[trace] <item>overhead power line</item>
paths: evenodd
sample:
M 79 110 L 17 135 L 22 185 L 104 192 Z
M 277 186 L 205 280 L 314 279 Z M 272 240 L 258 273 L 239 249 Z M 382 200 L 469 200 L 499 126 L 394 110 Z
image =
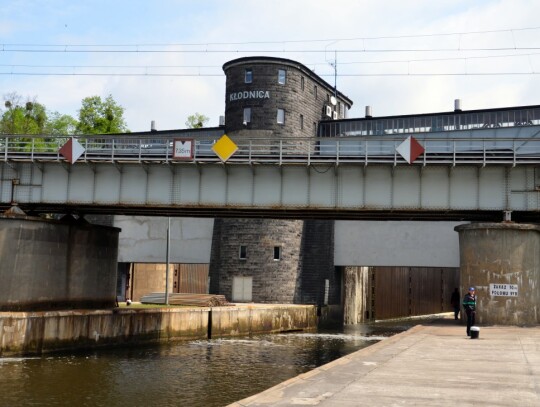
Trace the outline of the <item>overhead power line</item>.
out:
M 62 50 L 44 49 L 1 49 L 0 53 L 105 53 L 109 54 L 114 53 L 151 54 L 162 53 L 169 54 L 212 53 L 229 53 L 238 54 L 242 53 L 246 54 L 265 53 L 324 53 L 330 51 L 327 49 L 313 49 L 279 50 L 258 49 L 244 50 L 237 49 L 235 50 L 210 50 L 206 49 L 190 50 L 169 50 L 161 49 L 157 50 L 125 49 L 104 50 L 104 49 L 95 50 L 67 49 Z M 335 51 L 342 53 L 394 53 L 417 52 L 467 52 L 490 51 L 530 50 L 540 50 L 540 47 L 505 47 L 483 48 L 463 48 L 459 47 L 453 48 L 431 48 L 389 49 L 336 49 Z
M 128 77 L 221 77 L 225 74 L 203 74 L 159 73 L 60 73 L 38 72 L 0 72 L 0 75 L 7 76 L 75 76 Z M 513 76 L 536 75 L 540 74 L 540 72 L 502 72 L 452 73 L 384 73 L 362 74 L 339 74 L 338 77 L 410 77 L 433 76 Z M 318 76 L 325 77 L 332 77 L 335 75 L 333 74 L 318 74 Z
M 128 69 L 178 69 L 182 68 L 201 69 L 221 69 L 223 65 L 178 65 L 174 64 L 170 65 L 154 65 L 150 64 L 130 65 L 123 64 L 119 65 L 83 64 L 69 64 L 65 65 L 53 64 L 0 64 L 0 67 L 23 68 L 44 68 L 77 69 L 97 68 L 106 69 L 115 69 L 119 68 Z M 400 63 L 423 62 L 452 61 L 463 61 L 477 59 L 493 59 L 510 58 L 527 57 L 540 55 L 540 53 L 519 53 L 517 54 L 489 55 L 477 56 L 467 56 L 436 58 L 397 59 L 391 60 L 359 61 L 341 61 L 339 65 L 350 65 Z M 316 62 L 312 63 L 306 62 L 305 65 L 310 66 L 327 66 L 328 62 Z
M 233 42 L 209 42 L 187 43 L 152 43 L 130 44 L 53 44 L 31 43 L 12 43 L 0 44 L 1 47 L 21 46 L 44 47 L 139 47 L 151 47 L 174 46 L 204 46 L 227 45 L 277 44 L 286 44 L 307 43 L 324 42 L 357 41 L 391 39 L 420 38 L 432 37 L 455 36 L 502 33 L 511 33 L 521 31 L 540 30 L 540 26 L 534 27 L 510 28 L 493 30 L 466 31 L 443 33 L 410 34 L 400 35 L 366 36 L 341 38 L 308 39 L 294 40 L 251 41 Z

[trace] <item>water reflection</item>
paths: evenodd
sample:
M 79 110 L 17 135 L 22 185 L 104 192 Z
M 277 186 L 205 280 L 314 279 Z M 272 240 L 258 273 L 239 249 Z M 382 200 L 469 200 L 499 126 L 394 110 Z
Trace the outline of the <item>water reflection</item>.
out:
M 57 355 L 38 358 L 0 358 L 0 406 L 101 406 L 203 406 L 208 407 L 225 405 L 261 391 L 290 378 L 362 348 L 406 328 L 394 328 L 366 326 L 356 326 L 340 332 L 298 333 L 259 336 L 246 338 L 224 339 L 168 344 L 160 346 L 102 350 L 74 355 Z

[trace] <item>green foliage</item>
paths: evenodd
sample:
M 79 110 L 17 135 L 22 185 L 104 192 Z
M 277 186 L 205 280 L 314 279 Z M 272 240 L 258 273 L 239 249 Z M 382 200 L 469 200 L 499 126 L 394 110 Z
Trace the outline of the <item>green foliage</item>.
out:
M 209 118 L 206 116 L 197 112 L 195 114 L 188 116 L 187 120 L 184 124 L 189 128 L 203 128 L 205 124 L 209 121 Z
M 47 113 L 44 106 L 34 101 L 27 101 L 25 104 L 21 103 L 21 97 L 15 93 L 11 93 L 4 96 L 5 101 L 4 105 L 6 109 L 2 114 L 0 120 L 0 133 L 5 134 L 20 134 L 29 135 L 44 134 L 44 128 L 47 122 Z
M 124 108 L 116 103 L 111 94 L 104 101 L 98 96 L 87 97 L 82 100 L 82 105 L 79 111 L 79 120 L 76 129 L 76 134 L 105 134 L 129 132 L 127 125 L 123 116 Z
M 80 122 L 71 116 L 55 112 L 50 112 L 46 110 L 45 106 L 37 102 L 35 98 L 24 102 L 22 97 L 15 92 L 4 95 L 4 109 L 0 108 L 0 134 L 21 135 L 16 138 L 10 138 L 10 146 L 21 151 L 55 151 L 67 140 L 57 137 L 78 134 L 96 134 L 119 133 L 128 131 L 123 116 L 124 109 L 118 105 L 110 95 L 103 101 L 97 96 L 84 98 L 79 113 Z
M 44 106 L 34 100 L 23 103 L 21 96 L 14 92 L 9 94 L 4 95 L 4 105 L 5 109 L 0 115 L 0 134 L 57 136 L 62 135 L 70 135 L 75 133 L 77 122 L 74 118 L 68 115 L 63 115 L 57 112 L 48 112 Z M 30 138 L 20 138 L 22 142 L 30 140 Z M 39 142 L 37 138 L 34 138 L 34 143 Z
M 69 135 L 75 134 L 78 123 L 76 119 L 69 115 L 61 114 L 57 112 L 53 112 L 49 114 L 49 119 L 45 127 L 45 134 L 56 136 Z

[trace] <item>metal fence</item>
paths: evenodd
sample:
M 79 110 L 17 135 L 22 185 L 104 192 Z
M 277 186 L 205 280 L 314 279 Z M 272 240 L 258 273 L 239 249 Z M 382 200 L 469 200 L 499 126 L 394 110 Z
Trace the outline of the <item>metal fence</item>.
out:
M 388 164 L 399 165 L 407 163 L 396 149 L 407 137 L 372 136 L 368 137 L 308 138 L 239 138 L 233 139 L 239 149 L 226 161 L 233 164 L 303 164 L 307 165 L 324 163 L 333 164 L 347 163 L 364 165 L 375 164 Z M 481 165 L 494 164 L 516 165 L 521 164 L 540 164 L 540 126 L 534 126 L 534 132 L 528 132 L 529 137 L 476 137 L 470 134 L 453 137 L 439 137 L 432 135 L 428 137 L 416 137 L 426 151 L 414 162 L 423 165 L 434 164 L 477 164 Z M 174 138 L 170 137 L 137 138 L 132 136 L 120 137 L 78 137 L 77 141 L 82 145 L 84 151 L 78 162 L 124 162 L 139 163 L 160 162 L 172 163 L 177 162 L 173 153 Z M 66 161 L 59 151 L 66 142 L 67 138 L 46 138 L 30 136 L 7 135 L 0 137 L 0 161 Z M 186 162 L 199 163 L 217 163 L 222 162 L 212 148 L 217 140 L 213 138 L 194 139 L 193 157 Z

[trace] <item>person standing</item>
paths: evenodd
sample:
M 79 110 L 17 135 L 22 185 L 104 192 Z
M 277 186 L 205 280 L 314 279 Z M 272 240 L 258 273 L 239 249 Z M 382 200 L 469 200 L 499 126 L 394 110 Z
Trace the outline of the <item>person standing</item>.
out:
M 468 291 L 463 300 L 463 306 L 465 310 L 467 317 L 467 326 L 466 331 L 468 336 L 471 336 L 470 330 L 471 326 L 475 325 L 476 303 L 475 287 L 470 287 Z
M 460 295 L 458 289 L 459 288 L 455 288 L 454 292 L 452 293 L 450 302 L 452 307 L 453 307 L 454 313 L 454 319 L 457 320 L 458 318 L 459 313 L 460 309 Z

